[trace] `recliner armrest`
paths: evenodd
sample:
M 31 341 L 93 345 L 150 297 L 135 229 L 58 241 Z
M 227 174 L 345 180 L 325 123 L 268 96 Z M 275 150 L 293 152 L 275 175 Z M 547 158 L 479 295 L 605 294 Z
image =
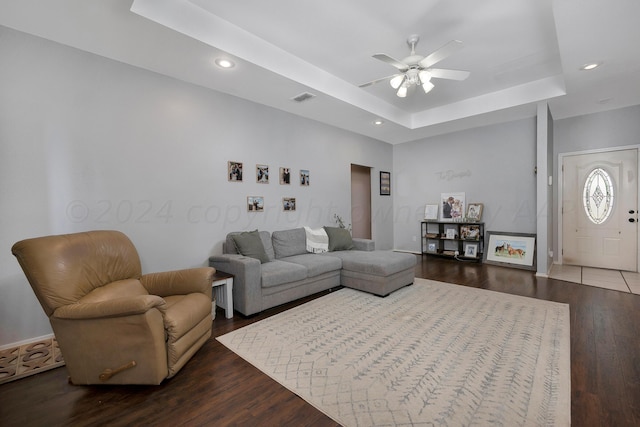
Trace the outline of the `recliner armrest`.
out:
M 159 308 L 161 311 L 166 302 L 160 297 L 155 295 L 137 295 L 139 296 L 117 298 L 98 302 L 86 303 L 79 303 L 71 304 L 60 307 L 54 311 L 53 317 L 60 319 L 68 319 L 72 320 L 104 318 L 113 317 L 122 317 L 144 313 L 153 308 Z
M 163 297 L 173 295 L 183 295 L 196 292 L 203 293 L 211 297 L 213 276 L 216 269 L 209 267 L 187 269 L 153 273 L 142 275 L 140 281 L 146 290 L 151 294 Z

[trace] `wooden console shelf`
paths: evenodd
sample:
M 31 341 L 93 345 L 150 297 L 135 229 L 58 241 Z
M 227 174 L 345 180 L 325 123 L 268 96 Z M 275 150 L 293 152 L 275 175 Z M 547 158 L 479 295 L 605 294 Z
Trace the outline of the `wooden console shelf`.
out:
M 481 262 L 483 257 L 484 247 L 484 223 L 480 222 L 427 221 L 421 221 L 421 254 L 455 258 L 458 251 L 457 258 L 461 259 Z

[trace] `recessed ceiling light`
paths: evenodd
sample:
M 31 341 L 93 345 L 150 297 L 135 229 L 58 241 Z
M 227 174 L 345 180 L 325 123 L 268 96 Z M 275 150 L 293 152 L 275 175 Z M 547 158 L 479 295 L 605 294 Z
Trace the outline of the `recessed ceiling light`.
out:
M 373 121 L 373 124 L 377 126 L 380 126 L 384 124 L 384 121 L 380 119 L 377 119 Z
M 224 58 L 218 58 L 215 60 L 215 64 L 221 68 L 230 69 L 228 68 L 233 68 L 235 65 L 235 63 L 228 59 Z
M 602 63 L 601 61 L 599 62 L 594 62 L 585 64 L 580 67 L 580 70 L 585 71 L 593 70 L 603 64 Z

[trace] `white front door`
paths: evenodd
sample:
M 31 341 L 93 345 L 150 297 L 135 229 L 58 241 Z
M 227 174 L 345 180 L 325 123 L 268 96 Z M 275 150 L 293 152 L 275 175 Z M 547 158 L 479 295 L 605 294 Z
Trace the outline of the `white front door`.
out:
M 566 264 L 633 271 L 637 271 L 638 219 L 637 209 L 638 187 L 637 171 L 638 149 L 629 149 L 597 153 L 565 156 L 563 160 L 562 223 L 562 262 Z

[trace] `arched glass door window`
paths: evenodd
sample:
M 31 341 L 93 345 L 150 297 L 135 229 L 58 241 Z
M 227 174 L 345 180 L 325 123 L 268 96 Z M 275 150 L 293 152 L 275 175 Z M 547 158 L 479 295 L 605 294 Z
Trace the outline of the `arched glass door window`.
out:
M 583 203 L 587 217 L 595 224 L 600 224 L 607 220 L 613 209 L 614 197 L 614 191 L 611 178 L 607 172 L 601 168 L 595 168 L 588 176 L 585 182 Z

